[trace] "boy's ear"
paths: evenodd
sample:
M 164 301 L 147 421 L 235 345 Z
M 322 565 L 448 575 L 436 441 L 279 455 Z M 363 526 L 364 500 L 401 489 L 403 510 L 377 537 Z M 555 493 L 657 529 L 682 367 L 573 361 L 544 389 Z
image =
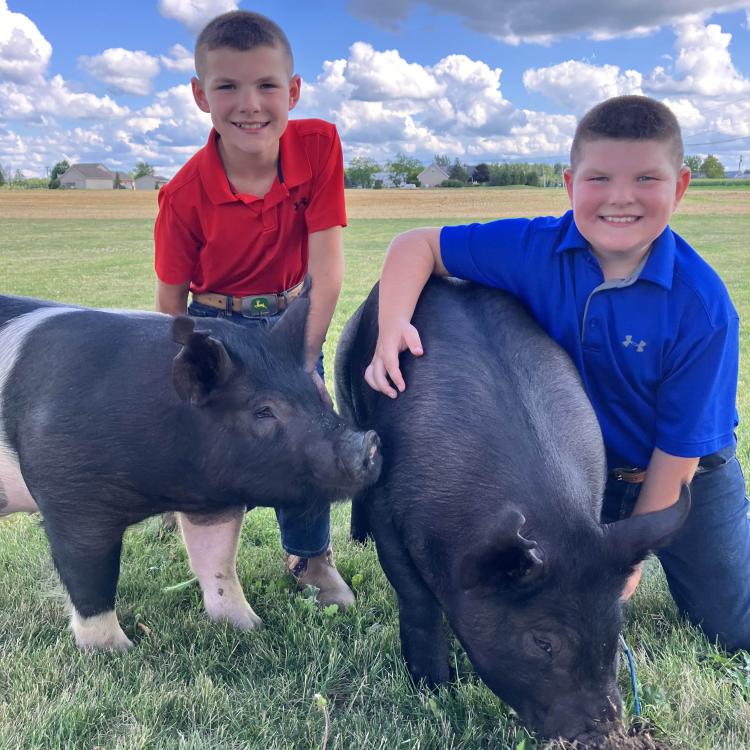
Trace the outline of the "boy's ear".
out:
M 683 166 L 678 173 L 676 187 L 675 198 L 673 210 L 677 208 L 678 205 L 685 193 L 689 185 L 691 178 L 691 171 L 689 167 Z
M 210 108 L 203 88 L 199 78 L 193 77 L 191 80 L 191 86 L 194 99 L 197 105 L 203 112 L 210 113 Z
M 289 111 L 293 110 L 300 98 L 301 92 L 301 78 L 298 74 L 294 74 L 290 79 L 289 86 Z
M 563 176 L 569 199 L 572 203 L 573 193 L 573 170 L 570 168 L 566 168 L 563 173 Z

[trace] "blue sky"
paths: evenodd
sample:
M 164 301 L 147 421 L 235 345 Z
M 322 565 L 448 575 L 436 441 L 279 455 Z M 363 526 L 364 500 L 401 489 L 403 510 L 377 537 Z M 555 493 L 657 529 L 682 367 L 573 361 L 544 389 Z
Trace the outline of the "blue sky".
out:
M 194 38 L 204 23 L 218 13 L 238 7 L 267 14 L 286 30 L 295 53 L 296 70 L 303 78 L 303 95 L 295 116 L 317 116 L 337 122 L 347 159 L 366 155 L 383 162 L 400 151 L 418 157 L 427 165 L 438 152 L 467 162 L 512 160 L 565 161 L 576 118 L 602 98 L 625 93 L 644 93 L 666 101 L 682 122 L 688 154 L 716 153 L 728 169 L 750 168 L 750 2 L 696 2 L 692 0 L 630 0 L 610 8 L 599 0 L 367 0 L 291 0 L 249 3 L 230 0 L 133 0 L 127 3 L 80 0 L 0 0 L 0 165 L 38 177 L 59 160 L 98 162 L 126 172 L 142 159 L 169 177 L 204 143 L 210 123 L 195 107 L 189 89 Z

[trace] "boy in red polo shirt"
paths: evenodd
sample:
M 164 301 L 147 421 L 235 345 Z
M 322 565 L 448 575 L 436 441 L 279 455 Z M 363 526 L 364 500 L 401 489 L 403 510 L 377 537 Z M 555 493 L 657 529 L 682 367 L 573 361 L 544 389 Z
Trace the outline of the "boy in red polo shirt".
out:
M 174 315 L 223 316 L 243 326 L 272 326 L 300 290 L 306 272 L 312 277 L 305 361 L 324 398 L 329 398 L 322 380 L 322 346 L 339 295 L 343 273 L 342 227 L 346 225 L 341 144 L 333 124 L 318 120 L 288 121 L 288 113 L 299 101 L 301 81 L 293 72 L 292 52 L 283 30 L 262 15 L 235 10 L 212 19 L 198 37 L 195 50 L 196 77 L 191 82 L 197 107 L 210 114 L 213 126 L 207 143 L 160 192 L 155 232 L 155 267 L 158 279 L 157 310 Z M 352 604 L 354 596 L 333 565 L 329 543 L 329 510 L 317 516 L 280 509 L 277 514 L 289 568 L 301 586 L 318 586 L 320 604 Z M 235 576 L 234 563 L 243 515 L 217 518 L 213 525 L 194 524 L 188 515 L 180 515 L 181 530 L 191 551 L 191 565 L 206 591 L 218 573 Z M 220 591 L 204 596 L 209 615 L 248 628 L 257 623 L 252 610 L 228 606 Z

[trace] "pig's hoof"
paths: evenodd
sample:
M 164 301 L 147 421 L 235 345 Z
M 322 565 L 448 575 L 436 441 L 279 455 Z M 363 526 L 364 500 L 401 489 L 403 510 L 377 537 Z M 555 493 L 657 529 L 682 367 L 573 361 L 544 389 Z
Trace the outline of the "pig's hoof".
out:
M 133 644 L 122 630 L 113 611 L 87 618 L 81 617 L 74 608 L 71 620 L 71 627 L 74 633 L 76 644 L 81 650 L 88 651 L 110 650 L 124 652 L 133 648 Z
M 247 631 L 263 626 L 263 621 L 246 602 L 243 607 L 239 605 L 230 607 L 224 606 L 207 608 L 208 615 L 212 621 L 221 622 L 227 622 L 239 630 Z

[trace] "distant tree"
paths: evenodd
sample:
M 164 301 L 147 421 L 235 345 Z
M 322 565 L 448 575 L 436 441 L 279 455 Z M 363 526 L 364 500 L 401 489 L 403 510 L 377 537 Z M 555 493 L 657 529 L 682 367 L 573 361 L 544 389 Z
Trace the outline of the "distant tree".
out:
M 345 177 L 349 179 L 352 187 L 371 188 L 373 175 L 381 170 L 380 165 L 372 159 L 364 157 L 357 157 L 351 160 L 349 167 L 345 169 Z
M 701 171 L 702 161 L 700 156 L 686 156 L 684 159 L 684 164 L 691 169 L 691 173 L 696 174 Z
M 701 168 L 702 173 L 708 178 L 725 178 L 725 169 L 717 157 L 709 154 L 702 163 Z
M 450 158 L 446 155 L 442 155 L 436 154 L 434 157 L 433 162 L 436 166 L 440 167 L 447 172 L 450 167 Z
M 120 173 L 119 172 L 115 172 L 115 176 L 113 182 L 113 189 L 119 190 L 122 186 L 122 181 L 120 177 Z
M 475 168 L 473 174 L 473 180 L 479 183 L 486 183 L 490 181 L 490 170 L 488 164 L 484 163 L 479 163 Z
M 456 158 L 448 173 L 451 180 L 458 180 L 466 183 L 469 179 L 469 175 L 468 171 L 458 158 Z
M 133 179 L 137 179 L 139 177 L 149 175 L 155 175 L 154 167 L 147 163 L 143 161 L 138 161 L 136 165 L 134 174 Z
M 60 182 L 59 177 L 63 174 L 70 168 L 70 163 L 64 159 L 55 164 L 50 174 L 48 186 L 51 189 L 56 189 L 60 187 Z
M 422 163 L 416 158 L 409 157 L 402 153 L 398 153 L 395 160 L 387 162 L 386 168 L 389 173 L 396 188 L 402 184 L 409 183 L 419 186 L 419 181 L 417 175 L 422 171 L 423 167 Z
M 20 169 L 17 169 L 12 178 L 10 182 L 11 187 L 23 187 L 26 181 L 26 177 Z
M 1 166 L 0 167 L 0 186 L 4 186 L 6 181 L 4 172 Z

